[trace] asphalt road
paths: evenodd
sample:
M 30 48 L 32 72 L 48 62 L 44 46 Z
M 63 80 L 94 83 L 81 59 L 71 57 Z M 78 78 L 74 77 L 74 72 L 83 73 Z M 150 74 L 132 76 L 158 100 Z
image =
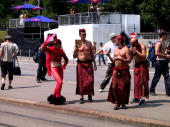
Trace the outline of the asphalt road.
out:
M 50 109 L 41 109 L 37 107 L 25 106 L 12 104 L 4 103 L 0 103 L 0 127 L 126 127 L 136 127 L 133 125 L 129 125 L 126 123 L 119 123 L 116 121 L 112 121 L 90 117 L 85 116 L 81 115 L 74 114 L 68 113 L 60 113 Z

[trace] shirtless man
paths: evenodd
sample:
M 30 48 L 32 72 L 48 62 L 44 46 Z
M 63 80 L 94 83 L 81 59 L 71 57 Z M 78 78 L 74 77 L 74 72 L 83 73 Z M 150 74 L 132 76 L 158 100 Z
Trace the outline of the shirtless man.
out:
M 155 67 L 155 71 L 152 81 L 150 89 L 150 94 L 154 96 L 156 96 L 155 89 L 156 86 L 161 76 L 161 73 L 164 77 L 165 84 L 166 94 L 168 96 L 170 96 L 170 85 L 169 81 L 170 83 L 169 73 L 168 60 L 170 59 L 170 55 L 166 54 L 165 53 L 166 47 L 164 41 L 165 41 L 167 37 L 167 33 L 165 32 L 161 32 L 160 35 L 160 39 L 155 45 L 155 55 L 157 56 L 156 59 Z
M 80 104 L 83 104 L 84 102 L 84 95 L 88 95 L 88 101 L 91 102 L 92 102 L 92 95 L 94 95 L 94 74 L 92 61 L 94 64 L 94 70 L 97 70 L 96 62 L 95 61 L 93 51 L 92 44 L 91 42 L 86 40 L 86 33 L 85 29 L 80 29 L 79 31 L 79 35 L 81 39 L 81 44 L 79 45 L 75 45 L 75 47 L 73 55 L 74 58 L 77 58 L 77 81 L 76 94 L 79 94 L 81 96 L 80 100 Z
M 149 98 L 149 86 L 148 84 L 149 78 L 148 63 L 146 59 L 146 47 L 143 43 L 139 43 L 137 38 L 132 38 L 130 42 L 131 44 L 131 45 L 130 49 L 132 54 L 135 61 L 134 74 L 134 100 L 133 98 L 132 103 L 138 103 L 139 101 L 139 105 L 146 103 L 145 102 L 145 101 L 144 97 Z
M 120 35 L 116 37 L 116 45 L 119 47 L 114 50 L 114 58 L 110 58 L 112 57 L 107 52 L 106 54 L 113 63 L 115 63 L 115 67 L 113 67 L 113 70 L 112 83 L 110 87 L 108 97 L 108 101 L 115 104 L 114 109 L 115 110 L 119 109 L 120 105 L 122 105 L 122 108 L 125 109 L 127 108 L 126 105 L 129 101 L 130 89 L 130 83 L 131 77 L 129 71 L 129 63 L 131 62 L 132 58 L 129 48 L 124 44 L 123 37 Z

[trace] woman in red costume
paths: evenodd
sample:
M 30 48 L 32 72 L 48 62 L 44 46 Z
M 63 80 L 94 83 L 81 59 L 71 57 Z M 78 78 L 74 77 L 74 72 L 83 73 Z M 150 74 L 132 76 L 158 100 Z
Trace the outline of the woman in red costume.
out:
M 68 58 L 65 53 L 61 47 L 61 41 L 58 39 L 53 40 L 55 41 L 51 41 L 51 40 L 56 34 L 53 35 L 47 38 L 43 45 L 42 44 L 41 50 L 45 50 L 50 56 L 50 59 L 47 59 L 51 61 L 50 62 L 51 67 L 48 71 L 50 74 L 51 72 L 53 76 L 57 83 L 53 95 L 50 95 L 47 99 L 50 104 L 54 104 L 59 105 L 64 104 L 65 100 L 66 101 L 65 97 L 61 96 L 61 92 L 63 81 L 63 71 L 66 67 L 66 66 L 68 63 Z M 64 58 L 64 62 L 65 61 L 63 65 L 62 65 L 61 61 L 63 57 Z M 48 45 L 52 43 L 54 45 L 50 47 Z M 49 64 L 49 61 L 48 62 Z

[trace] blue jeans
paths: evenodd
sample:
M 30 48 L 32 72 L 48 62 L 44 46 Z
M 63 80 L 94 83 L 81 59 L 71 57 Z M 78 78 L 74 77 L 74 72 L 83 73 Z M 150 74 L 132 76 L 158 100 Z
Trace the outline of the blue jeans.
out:
M 155 64 L 155 71 L 152 81 L 150 89 L 150 92 L 155 92 L 155 88 L 160 79 L 161 75 L 161 73 L 164 77 L 165 87 L 167 96 L 168 95 L 170 95 L 170 79 L 169 72 L 168 61 L 162 60 L 157 60 Z
M 101 63 L 100 59 L 101 57 L 104 64 L 105 65 L 106 65 L 104 57 L 104 54 L 99 54 L 99 65 L 100 67 Z

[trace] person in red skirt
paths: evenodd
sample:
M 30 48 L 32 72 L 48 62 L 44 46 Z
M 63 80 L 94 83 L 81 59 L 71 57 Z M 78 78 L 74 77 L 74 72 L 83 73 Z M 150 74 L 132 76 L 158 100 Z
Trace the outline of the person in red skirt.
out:
M 135 61 L 134 72 L 134 98 L 131 103 L 139 103 L 139 105 L 141 105 L 145 103 L 145 96 L 148 100 L 149 98 L 149 86 L 148 81 L 149 83 L 149 77 L 148 62 L 146 58 L 146 47 L 143 43 L 139 43 L 137 38 L 132 38 L 130 42 L 131 44 L 130 50 L 131 50 L 133 57 Z
M 64 104 L 66 100 L 65 97 L 64 98 L 61 94 L 61 92 L 63 81 L 63 71 L 66 67 L 66 66 L 68 63 L 68 58 L 65 53 L 63 49 L 60 47 L 62 47 L 61 44 L 62 44 L 61 40 L 57 39 L 53 40 L 55 41 L 50 41 L 55 37 L 55 33 L 54 35 L 50 36 L 44 43 L 41 48 L 41 50 L 45 51 L 50 54 L 50 59 L 51 69 L 47 71 L 51 71 L 49 73 L 51 72 L 53 76 L 56 81 L 57 82 L 56 87 L 54 90 L 54 91 L 53 95 L 50 95 L 47 99 L 50 104 L 54 104 L 59 105 Z M 61 61 L 63 57 L 64 59 L 64 63 L 63 65 Z M 50 44 L 54 45 L 50 47 L 48 45 Z
M 86 40 L 86 33 L 85 29 L 80 29 L 79 31 L 79 35 L 81 39 L 79 43 L 74 45 L 76 46 L 75 47 L 73 55 L 74 58 L 77 58 L 77 81 L 76 94 L 79 94 L 81 96 L 80 100 L 80 104 L 83 104 L 85 102 L 84 99 L 84 95 L 88 95 L 88 101 L 91 102 L 92 102 L 92 95 L 94 95 L 94 74 L 92 61 L 94 64 L 94 70 L 97 70 L 96 61 L 95 63 L 94 55 L 93 51 L 92 44 L 91 42 Z

